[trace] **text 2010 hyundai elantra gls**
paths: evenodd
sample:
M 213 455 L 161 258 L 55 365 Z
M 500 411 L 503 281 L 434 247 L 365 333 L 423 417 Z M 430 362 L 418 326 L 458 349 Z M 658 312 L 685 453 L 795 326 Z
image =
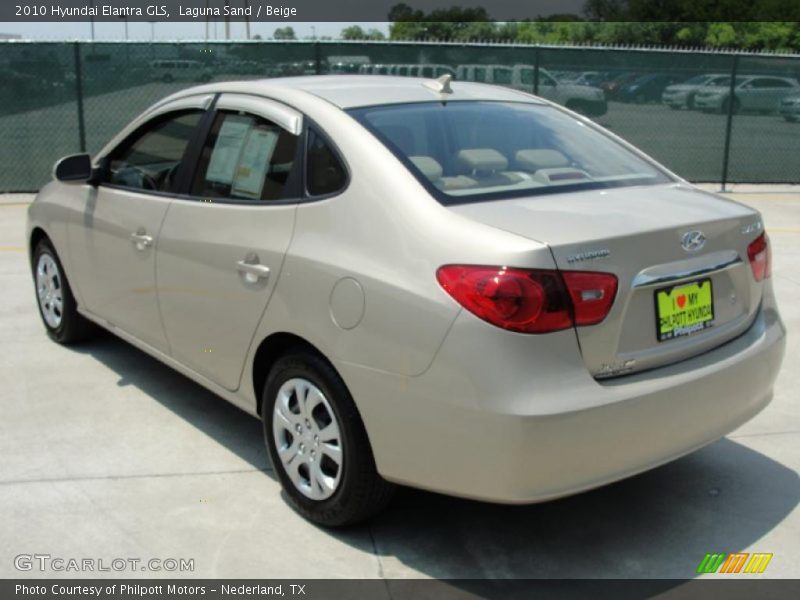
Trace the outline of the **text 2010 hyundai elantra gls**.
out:
M 97 323 L 263 420 L 267 448 L 287 495 L 300 513 L 325 525 L 342 525 L 366 518 L 388 502 L 394 482 L 497 503 L 529 503 L 574 493 L 641 472 L 695 450 L 739 426 L 768 404 L 786 341 L 771 285 L 769 243 L 758 211 L 692 187 L 629 145 L 580 116 L 519 91 L 479 84 L 371 76 L 332 76 L 204 85 L 174 94 L 147 110 L 94 157 L 74 156 L 57 163 L 55 181 L 44 187 L 29 210 L 30 252 L 40 311 L 49 336 L 63 344 L 83 339 Z

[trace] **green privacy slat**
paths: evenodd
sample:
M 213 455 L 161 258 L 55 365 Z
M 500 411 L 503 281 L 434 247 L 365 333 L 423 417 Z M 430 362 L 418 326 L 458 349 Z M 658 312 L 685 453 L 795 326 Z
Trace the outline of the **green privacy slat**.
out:
M 535 87 L 544 96 L 578 110 L 587 108 L 581 103 L 594 89 L 604 89 L 608 111 L 591 118 L 639 147 L 682 176 L 695 182 L 719 182 L 727 162 L 727 182 L 796 183 L 800 180 L 800 123 L 787 122 L 777 112 L 781 99 L 790 94 L 778 91 L 761 101 L 743 97 L 731 119 L 729 139 L 725 128 L 731 104 L 710 107 L 706 113 L 685 104 L 673 109 L 662 102 L 662 93 L 668 82 L 679 82 L 707 74 L 730 75 L 734 60 L 729 53 L 474 44 L 302 42 L 261 42 L 239 43 L 77 43 L 43 42 L 0 42 L 0 191 L 34 191 L 49 180 L 53 162 L 64 155 L 80 151 L 81 141 L 89 152 L 96 152 L 134 116 L 170 92 L 201 82 L 308 74 L 377 73 L 430 77 L 450 72 L 458 79 L 469 79 L 510 86 L 532 93 Z M 738 59 L 737 74 L 794 79 L 800 76 L 800 57 L 742 54 Z

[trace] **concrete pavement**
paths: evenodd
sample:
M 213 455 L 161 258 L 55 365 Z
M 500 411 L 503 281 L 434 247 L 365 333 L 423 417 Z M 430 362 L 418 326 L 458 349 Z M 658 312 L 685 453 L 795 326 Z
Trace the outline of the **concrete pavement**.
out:
M 705 552 L 774 552 L 765 577 L 800 577 L 800 479 L 800 375 L 796 367 L 800 358 L 800 194 L 736 194 L 735 199 L 762 209 L 773 246 L 775 287 L 789 333 L 788 354 L 770 407 L 725 439 L 683 459 L 640 476 L 578 496 L 534 506 L 506 507 L 461 500 L 413 490 L 402 490 L 388 510 L 369 525 L 334 533 L 308 524 L 287 506 L 270 468 L 257 421 L 115 337 L 107 334 L 88 344 L 65 349 L 49 341 L 39 321 L 24 246 L 25 195 L 0 203 L 0 270 L 3 294 L 0 314 L 0 514 L 4 515 L 0 549 L 0 577 L 43 576 L 39 571 L 18 572 L 13 558 L 22 553 L 68 558 L 194 559 L 194 572 L 44 573 L 48 576 L 335 577 L 631 577 L 690 578 Z

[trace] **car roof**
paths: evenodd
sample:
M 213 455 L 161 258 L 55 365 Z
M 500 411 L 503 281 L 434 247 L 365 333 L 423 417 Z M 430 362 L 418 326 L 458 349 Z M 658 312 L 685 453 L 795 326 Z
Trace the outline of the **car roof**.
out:
M 170 96 L 169 100 L 198 93 L 247 93 L 272 97 L 281 89 L 299 90 L 321 98 L 343 109 L 379 105 L 447 100 L 452 101 L 474 100 L 493 101 L 525 101 L 535 103 L 544 103 L 533 95 L 509 88 L 479 83 L 452 81 L 452 93 L 443 95 L 428 87 L 435 79 L 379 75 L 314 75 L 245 81 L 219 82 L 188 89 Z

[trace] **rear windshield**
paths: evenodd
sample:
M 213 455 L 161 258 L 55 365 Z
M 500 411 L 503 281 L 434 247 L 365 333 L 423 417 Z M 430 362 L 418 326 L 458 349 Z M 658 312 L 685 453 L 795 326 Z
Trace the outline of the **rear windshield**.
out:
M 673 180 L 654 164 L 638 156 L 591 126 L 550 106 L 527 103 L 458 101 L 446 103 L 432 102 L 359 108 L 348 111 L 396 154 L 432 193 L 445 204 L 580 190 L 665 183 Z

